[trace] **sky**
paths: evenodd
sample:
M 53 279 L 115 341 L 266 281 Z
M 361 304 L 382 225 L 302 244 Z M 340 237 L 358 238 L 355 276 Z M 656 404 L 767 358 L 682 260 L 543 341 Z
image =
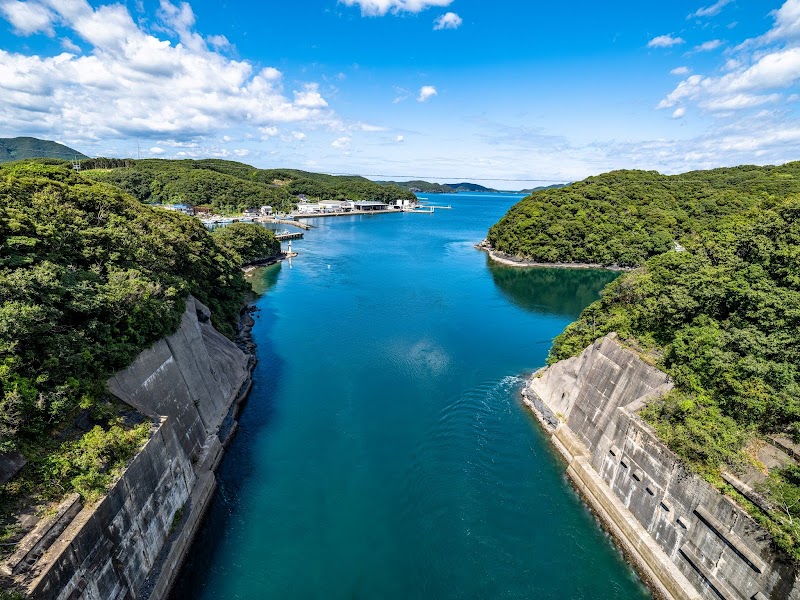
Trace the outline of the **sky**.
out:
M 119 3 L 79 0 L 0 0 L 0 137 L 29 136 L 57 140 L 88 155 L 175 158 L 216 157 L 237 160 L 262 168 L 287 167 L 334 173 L 355 173 L 377 178 L 479 181 L 501 189 L 518 189 L 577 179 L 615 169 L 634 168 L 670 173 L 740 164 L 780 164 L 800 157 L 800 0 L 678 0 L 663 2 L 574 0 L 569 2 L 458 0 L 192 0 L 133 0 Z

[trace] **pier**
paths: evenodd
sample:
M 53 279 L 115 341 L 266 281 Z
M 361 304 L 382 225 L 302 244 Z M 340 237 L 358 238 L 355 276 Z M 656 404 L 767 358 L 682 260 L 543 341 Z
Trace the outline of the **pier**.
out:
M 282 233 L 276 233 L 275 238 L 279 241 L 284 241 L 297 239 L 301 239 L 305 236 L 303 232 L 284 232 Z
M 261 217 L 256 220 L 262 223 L 269 223 L 285 225 L 297 227 L 304 230 L 308 230 L 312 229 L 312 226 L 293 219 L 282 219 L 270 217 Z

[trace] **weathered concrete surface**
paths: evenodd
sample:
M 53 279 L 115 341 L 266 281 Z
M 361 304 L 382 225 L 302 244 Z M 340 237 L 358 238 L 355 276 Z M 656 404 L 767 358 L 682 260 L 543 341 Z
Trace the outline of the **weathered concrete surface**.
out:
M 769 536 L 741 508 L 704 481 L 688 472 L 674 454 L 659 441 L 653 431 L 635 414 L 648 400 L 671 389 L 672 385 L 665 374 L 641 361 L 635 354 L 619 346 L 612 334 L 590 346 L 580 356 L 558 363 L 535 374 L 525 392 L 525 401 L 552 435 L 553 442 L 569 463 L 568 475 L 659 595 L 669 598 L 741 599 L 764 598 L 800 600 L 800 585 L 797 570 L 786 556 L 772 548 Z
M 47 600 L 147 599 L 158 600 L 166 597 L 217 485 L 214 472 L 223 452 L 219 435 L 222 422 L 230 422 L 250 383 L 251 358 L 211 326 L 208 309 L 190 296 L 178 331 L 140 354 L 131 366 L 110 379 L 107 386 L 116 395 L 155 420 L 153 435 L 102 501 L 58 518 L 59 536 L 50 535 L 46 545 L 29 539 L 30 552 L 8 567 L 17 569 L 16 580 L 32 598 Z

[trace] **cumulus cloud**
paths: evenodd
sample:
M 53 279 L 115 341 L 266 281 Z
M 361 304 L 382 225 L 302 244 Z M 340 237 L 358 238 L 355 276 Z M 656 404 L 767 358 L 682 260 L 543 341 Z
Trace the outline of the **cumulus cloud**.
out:
M 348 146 L 350 142 L 350 138 L 345 136 L 346 137 L 341 137 L 333 141 L 331 145 L 334 148 L 339 149 L 343 149 Z
M 51 37 L 54 37 L 53 23 L 55 16 L 50 10 L 43 5 L 38 3 L 15 0 L 5 0 L 0 5 L 0 12 L 12 25 L 16 33 L 23 35 L 30 35 L 40 32 L 44 33 Z
M 688 16 L 687 18 L 700 17 L 710 17 L 718 15 L 724 7 L 731 3 L 732 0 L 718 0 L 717 2 L 709 6 L 699 8 L 698 10 Z
M 674 37 L 670 34 L 657 36 L 648 42 L 647 47 L 652 48 L 668 48 L 685 43 L 684 39 L 680 37 Z
M 690 73 L 690 69 L 688 67 L 684 66 L 680 66 L 680 67 L 675 68 L 670 71 L 670 74 L 680 76 L 687 75 Z
M 457 29 L 462 25 L 463 21 L 459 15 L 453 12 L 448 12 L 434 20 L 434 30 Z
M 80 39 L 86 50 L 80 57 L 73 50 L 53 57 L 0 50 L 0 120 L 8 130 L 56 134 L 68 139 L 85 140 L 133 137 L 184 140 L 220 133 L 234 127 L 272 128 L 281 123 L 329 125 L 337 121 L 315 83 L 310 83 L 288 95 L 283 91 L 281 72 L 271 67 L 258 69 L 250 61 L 228 59 L 213 48 L 224 43 L 222 36 L 205 38 L 194 30 L 195 17 L 189 4 L 161 0 L 158 12 L 158 36 L 137 23 L 123 4 L 92 6 L 85 0 L 7 0 L 0 5 L 0 11 L 20 34 L 52 33 L 54 24 Z
M 394 14 L 403 12 L 418 13 L 432 7 L 446 7 L 452 4 L 453 0 L 338 0 L 343 4 L 347 6 L 359 6 L 361 11 L 362 16 L 383 16 L 390 12 Z
M 403 135 L 398 135 L 397 137 L 396 135 L 395 141 L 398 143 L 400 143 L 404 142 L 405 139 Z
M 683 107 L 679 107 L 673 112 L 672 117 L 674 119 L 679 119 L 686 115 L 686 109 Z
M 153 155 L 161 155 L 165 153 L 165 149 L 164 149 L 160 147 L 152 147 L 149 149 L 149 153 Z
M 433 86 L 423 86 L 420 90 L 417 100 L 420 102 L 425 102 L 438 94 L 437 89 Z
M 800 0 L 787 0 L 780 8 L 773 12 L 774 22 L 773 28 L 758 40 L 758 42 L 765 43 L 771 42 L 779 40 L 800 38 Z

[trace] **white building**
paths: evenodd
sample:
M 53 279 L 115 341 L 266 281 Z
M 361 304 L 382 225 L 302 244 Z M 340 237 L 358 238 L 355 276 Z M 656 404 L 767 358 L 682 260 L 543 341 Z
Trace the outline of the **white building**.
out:
M 342 212 L 343 208 L 342 203 L 337 201 L 319 201 L 318 205 L 321 211 L 329 213 L 338 212 Z
M 297 205 L 297 214 L 317 214 L 321 212 L 320 205 L 315 203 L 306 203 L 302 202 Z
M 260 209 L 260 214 L 263 216 L 267 216 L 272 215 L 273 210 L 272 207 L 267 205 L 268 206 L 261 206 Z

